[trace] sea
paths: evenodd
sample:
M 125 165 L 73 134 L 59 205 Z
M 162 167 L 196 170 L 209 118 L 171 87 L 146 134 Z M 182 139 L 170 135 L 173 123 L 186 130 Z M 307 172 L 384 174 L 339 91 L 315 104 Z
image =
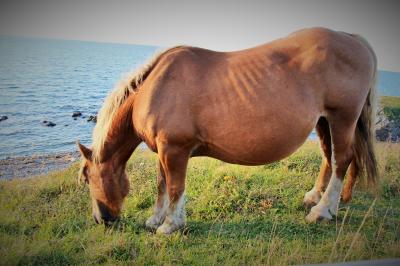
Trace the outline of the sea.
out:
M 9 118 L 0 122 L 0 159 L 26 156 L 52 154 L 61 152 L 76 151 L 76 139 L 87 145 L 91 144 L 91 136 L 95 123 L 87 121 L 90 116 L 96 114 L 108 93 L 123 75 L 134 70 L 151 57 L 161 47 L 139 45 L 92 42 L 84 41 L 58 40 L 0 36 L 0 117 L 5 115 Z M 384 95 L 393 95 L 400 96 L 400 73 L 381 71 L 380 92 Z M 74 119 L 72 115 L 75 110 L 81 112 L 82 116 Z M 51 122 L 56 125 L 52 127 L 47 126 L 44 121 Z M 315 131 L 310 136 L 311 140 L 316 138 Z

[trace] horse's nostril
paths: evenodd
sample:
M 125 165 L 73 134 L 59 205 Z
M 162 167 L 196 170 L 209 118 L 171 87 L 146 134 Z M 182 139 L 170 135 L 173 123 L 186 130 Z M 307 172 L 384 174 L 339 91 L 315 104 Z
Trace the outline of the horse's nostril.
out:
M 102 220 L 103 220 L 105 224 L 109 224 L 113 222 L 117 219 L 117 217 L 113 215 L 107 207 L 106 205 L 99 201 L 97 201 L 98 206 L 100 215 Z
M 103 220 L 105 224 L 110 224 L 117 220 L 117 218 L 113 216 L 108 213 L 106 213 L 106 214 L 102 216 L 102 220 Z

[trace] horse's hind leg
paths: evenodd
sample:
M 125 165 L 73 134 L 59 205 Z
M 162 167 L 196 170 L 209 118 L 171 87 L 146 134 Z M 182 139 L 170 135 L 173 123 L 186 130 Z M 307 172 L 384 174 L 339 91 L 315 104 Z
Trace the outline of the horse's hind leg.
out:
M 344 186 L 342 194 L 342 202 L 346 203 L 350 201 L 352 197 L 352 193 L 355 185 L 358 173 L 359 170 L 357 166 L 354 157 L 353 160 L 350 165 L 346 183 Z
M 317 133 L 320 140 L 321 149 L 323 153 L 323 160 L 321 164 L 320 171 L 319 175 L 315 182 L 314 187 L 310 191 L 306 193 L 304 197 L 303 202 L 306 208 L 310 208 L 317 204 L 320 201 L 322 193 L 324 192 L 331 176 L 332 171 L 331 168 L 331 138 L 329 124 L 325 117 L 321 117 L 318 121 L 316 128 Z
M 179 146 L 173 146 L 166 144 L 164 146 L 158 147 L 159 157 L 161 164 L 165 174 L 165 185 L 168 198 L 168 206 L 165 214 L 165 218 L 161 226 L 158 227 L 156 232 L 160 234 L 169 234 L 181 228 L 185 225 L 186 219 L 184 205 L 185 178 L 187 165 L 189 158 L 190 150 Z
M 160 161 L 158 161 L 157 185 L 158 189 L 158 195 L 157 200 L 154 207 L 154 213 L 146 222 L 146 226 L 148 229 L 155 230 L 163 223 L 166 215 L 169 204 L 169 199 L 168 195 L 166 191 L 166 186 L 165 173 Z
M 356 123 L 356 119 L 353 121 L 349 121 L 340 115 L 329 120 L 331 129 L 332 143 L 332 157 L 331 161 L 332 169 L 332 174 L 328 185 L 325 192 L 317 205 L 311 208 L 310 212 L 305 219 L 309 222 L 314 222 L 320 219 L 331 219 L 332 215 L 336 215 L 341 193 L 343 180 L 347 170 L 353 158 L 353 151 L 352 146 Z

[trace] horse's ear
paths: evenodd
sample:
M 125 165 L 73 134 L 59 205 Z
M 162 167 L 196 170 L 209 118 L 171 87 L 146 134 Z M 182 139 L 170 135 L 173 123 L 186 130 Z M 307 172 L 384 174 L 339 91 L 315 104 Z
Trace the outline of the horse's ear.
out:
M 91 161 L 92 159 L 92 150 L 91 150 L 80 143 L 78 139 L 76 142 L 80 151 L 81 154 L 86 160 Z

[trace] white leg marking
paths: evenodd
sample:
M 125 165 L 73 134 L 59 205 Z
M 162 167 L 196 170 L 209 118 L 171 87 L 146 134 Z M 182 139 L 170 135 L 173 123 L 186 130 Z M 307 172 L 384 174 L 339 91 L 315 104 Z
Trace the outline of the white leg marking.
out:
M 328 220 L 332 219 L 331 214 L 335 215 L 337 214 L 337 210 L 339 203 L 343 183 L 336 175 L 336 171 L 337 167 L 335 157 L 334 146 L 332 143 L 332 156 L 331 160 L 332 170 L 332 175 L 326 190 L 323 195 L 321 199 L 317 205 L 311 208 L 310 213 L 306 217 L 307 222 L 314 222 L 320 219 L 328 219 Z
M 336 177 L 336 175 L 332 175 L 330 181 L 326 190 L 318 204 L 316 206 L 312 207 L 310 212 L 305 219 L 309 222 L 314 222 L 319 219 L 332 219 L 331 213 L 332 214 L 336 215 L 341 193 L 342 187 L 342 180 Z
M 170 205 L 168 209 L 167 214 L 163 223 L 157 230 L 156 233 L 159 234 L 170 234 L 175 231 L 181 228 L 185 225 L 186 221 L 186 215 L 184 205 L 185 201 L 184 198 L 184 192 L 182 195 L 175 205 L 173 206 Z
M 321 198 L 321 192 L 317 190 L 315 184 L 314 186 L 310 191 L 305 194 L 303 201 L 304 204 L 310 206 L 318 204 Z
M 155 230 L 164 222 L 165 217 L 166 217 L 169 204 L 169 199 L 168 194 L 169 193 L 165 192 L 162 197 L 162 204 L 160 207 L 156 202 L 154 209 L 154 213 L 146 222 L 146 227 L 150 229 Z

